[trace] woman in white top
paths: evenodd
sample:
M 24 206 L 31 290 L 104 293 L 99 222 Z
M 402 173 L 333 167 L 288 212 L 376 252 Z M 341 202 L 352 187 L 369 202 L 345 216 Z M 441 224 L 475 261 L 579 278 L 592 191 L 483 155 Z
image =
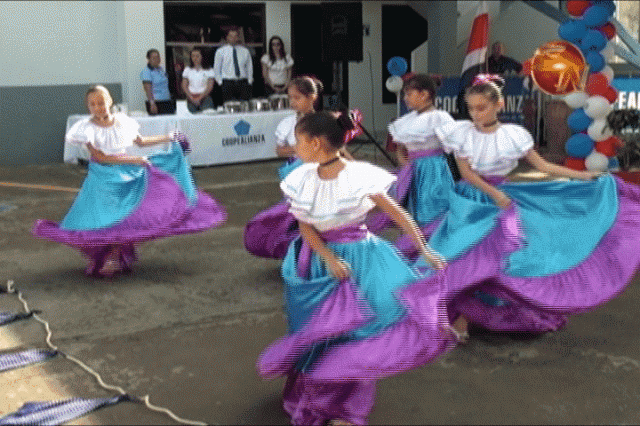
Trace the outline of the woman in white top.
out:
M 292 68 L 294 63 L 292 57 L 286 53 L 283 41 L 279 36 L 274 36 L 270 38 L 268 46 L 268 54 L 264 54 L 261 59 L 262 69 L 262 74 L 265 84 L 265 89 L 267 96 L 274 93 L 281 94 L 285 92 L 292 76 Z
M 148 137 L 140 136 L 138 123 L 124 114 L 111 114 L 113 101 L 107 89 L 102 86 L 95 86 L 88 90 L 86 100 L 91 116 L 74 124 L 66 136 L 67 141 L 86 147 L 92 153 L 87 176 L 71 208 L 59 224 L 48 220 L 37 220 L 32 231 L 36 236 L 65 244 L 79 250 L 88 260 L 87 275 L 103 277 L 130 270 L 136 258 L 136 246 L 145 241 L 174 235 L 201 231 L 218 225 L 224 221 L 226 213 L 212 198 L 195 187 L 189 166 L 182 151 L 188 149 L 188 143 L 177 134 Z M 133 145 L 148 146 L 166 143 L 170 144 L 148 157 L 128 155 L 126 150 Z
M 472 121 L 461 121 L 439 128 L 437 132 L 446 148 L 454 151 L 462 179 L 451 194 L 449 209 L 441 225 L 429 239 L 430 244 L 450 261 L 447 295 L 449 318 L 463 336 L 469 321 L 493 331 L 539 333 L 556 330 L 564 325 L 568 315 L 590 310 L 619 294 L 629 282 L 640 263 L 640 188 L 610 175 L 599 176 L 597 172 L 573 170 L 544 160 L 535 150 L 532 136 L 520 125 L 500 123 L 497 113 L 505 106 L 501 90 L 505 81 L 500 77 L 480 75 L 464 94 Z M 517 167 L 519 159 L 525 159 L 535 168 L 545 173 L 576 180 L 564 180 L 529 182 L 508 182 L 508 176 Z
M 204 69 L 202 66 L 202 53 L 200 49 L 195 48 L 190 51 L 190 58 L 191 66 L 184 69 L 182 76 L 183 77 L 181 85 L 184 92 L 187 98 L 187 104 L 188 110 L 192 113 L 198 112 L 206 109 L 213 108 L 213 102 L 210 96 L 209 96 L 213 88 L 214 81 L 211 69 Z
M 346 113 L 337 118 L 330 112 L 321 111 L 303 116 L 296 126 L 298 156 L 306 162 L 281 182 L 281 187 L 290 205 L 290 211 L 299 222 L 301 236 L 291 243 L 282 268 L 289 328 L 289 334 L 268 347 L 258 359 L 258 370 L 265 379 L 286 375 L 287 381 L 283 394 L 283 406 L 294 424 L 365 424 L 374 402 L 376 380 L 425 364 L 455 345 L 454 335 L 445 331 L 448 327 L 443 306 L 437 303 L 438 285 L 413 285 L 423 278 L 419 272 L 409 267 L 389 243 L 369 233 L 363 223 L 368 211 L 377 206 L 390 215 L 402 230 L 410 235 L 425 261 L 440 269 L 446 266 L 438 254 L 429 249 L 410 216 L 386 194 L 395 177 L 383 169 L 364 162 L 344 160 L 338 151 L 344 146 L 345 132 L 355 127 Z M 410 291 L 416 287 L 425 292 L 418 295 Z

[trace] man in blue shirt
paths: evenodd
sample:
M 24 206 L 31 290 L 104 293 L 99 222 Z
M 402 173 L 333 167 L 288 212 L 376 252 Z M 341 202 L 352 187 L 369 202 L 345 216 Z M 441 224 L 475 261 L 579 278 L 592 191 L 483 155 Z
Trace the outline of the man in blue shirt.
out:
M 174 114 L 176 109 L 176 104 L 171 95 L 168 84 L 168 77 L 166 71 L 160 66 L 161 60 L 158 49 L 150 49 L 146 54 L 148 62 L 144 69 L 140 72 L 140 77 L 143 83 L 143 87 L 147 98 L 146 105 L 147 112 L 151 115 L 162 114 Z

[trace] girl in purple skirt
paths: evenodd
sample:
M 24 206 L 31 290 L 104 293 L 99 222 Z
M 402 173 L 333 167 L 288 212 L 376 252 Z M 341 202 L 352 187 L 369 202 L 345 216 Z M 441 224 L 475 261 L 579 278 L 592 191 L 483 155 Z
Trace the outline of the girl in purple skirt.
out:
M 611 175 L 588 171 L 577 171 L 547 162 L 534 150 L 532 136 L 520 125 L 501 123 L 497 114 L 505 106 L 501 90 L 504 82 L 501 77 L 480 75 L 466 92 L 465 98 L 472 120 L 456 122 L 439 128 L 436 132 L 446 148 L 454 152 L 462 178 L 451 193 L 448 210 L 442 222 L 429 239 L 429 244 L 449 261 L 446 295 L 450 318 L 461 335 L 465 335 L 469 322 L 493 331 L 539 333 L 556 330 L 564 325 L 569 315 L 590 310 L 606 302 L 623 290 L 640 264 L 640 188 Z M 524 158 L 538 171 L 570 179 L 532 182 L 510 182 L 507 177 Z
M 48 220 L 38 220 L 32 229 L 35 236 L 66 244 L 80 251 L 88 260 L 86 274 L 93 276 L 110 276 L 130 269 L 137 257 L 136 246 L 143 242 L 162 237 L 202 231 L 219 225 L 226 219 L 226 212 L 215 200 L 195 187 L 183 150 L 188 149 L 188 143 L 183 135 L 176 134 L 163 136 L 143 137 L 138 132 L 139 126 L 136 121 L 123 114 L 112 114 L 113 100 L 104 86 L 94 86 L 87 91 L 86 99 L 90 117 L 77 122 L 66 135 L 67 141 L 85 146 L 91 155 L 87 176 L 69 212 L 59 224 Z M 134 144 L 141 146 L 166 145 L 148 158 L 129 155 L 125 151 Z
M 425 276 L 407 264 L 391 244 L 369 233 L 364 223 L 367 213 L 376 206 L 389 215 L 398 226 L 409 235 L 426 263 L 438 269 L 446 267 L 442 258 L 428 247 L 411 216 L 388 196 L 387 191 L 396 178 L 381 168 L 359 161 L 345 161 L 339 154 L 346 132 L 353 129 L 353 123 L 346 112 L 337 118 L 327 111 L 304 116 L 296 126 L 296 153 L 305 163 L 292 172 L 280 185 L 290 206 L 289 210 L 299 223 L 300 235 L 290 244 L 282 266 L 289 334 L 270 345 L 259 357 L 258 370 L 263 377 L 287 376 L 282 403 L 293 424 L 320 425 L 330 422 L 337 424 L 365 424 L 373 406 L 376 380 L 425 364 L 455 345 L 455 335 L 450 332 L 445 310 L 439 291 L 443 284 L 437 273 L 426 283 L 416 284 Z
M 392 191 L 392 195 L 397 202 L 408 210 L 426 235 L 430 234 L 448 208 L 448 196 L 454 185 L 454 180 L 445 157 L 441 141 L 435 132 L 436 128 L 455 122 L 447 112 L 436 109 L 434 104 L 437 86 L 436 80 L 423 74 L 416 74 L 406 79 L 403 86 L 404 100 L 410 111 L 388 125 L 389 133 L 396 144 L 398 161 L 401 168 L 398 174 L 398 179 Z M 367 224 L 374 233 L 392 223 L 383 214 L 372 215 Z

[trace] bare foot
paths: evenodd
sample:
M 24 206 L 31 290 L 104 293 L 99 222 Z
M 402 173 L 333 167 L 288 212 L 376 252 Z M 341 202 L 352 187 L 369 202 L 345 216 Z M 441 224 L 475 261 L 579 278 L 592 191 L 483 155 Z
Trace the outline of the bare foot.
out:
M 469 321 L 461 314 L 454 322 L 452 325 L 452 328 L 455 333 L 459 343 L 463 344 L 467 343 L 469 338 L 468 329 Z
M 354 424 L 347 421 L 340 419 L 332 419 L 334 420 L 330 420 L 327 424 L 329 426 L 351 426 Z

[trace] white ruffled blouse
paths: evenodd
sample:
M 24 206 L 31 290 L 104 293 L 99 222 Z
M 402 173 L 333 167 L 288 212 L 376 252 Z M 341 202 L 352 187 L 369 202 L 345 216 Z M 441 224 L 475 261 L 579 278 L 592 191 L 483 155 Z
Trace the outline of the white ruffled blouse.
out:
M 442 142 L 446 152 L 454 152 L 456 156 L 467 159 L 472 169 L 481 175 L 492 175 L 505 176 L 517 167 L 519 159 L 525 156 L 534 146 L 533 138 L 527 130 L 521 126 L 514 124 L 500 124 L 496 131 L 491 133 L 479 132 L 470 120 L 465 120 L 452 123 L 435 130 Z
M 386 192 L 397 178 L 385 170 L 365 162 L 357 161 L 348 161 L 343 169 L 336 178 L 329 180 L 321 179 L 318 175 L 318 163 L 306 163 L 293 170 L 280 184 L 282 190 L 287 200 L 290 204 L 290 211 L 296 219 L 311 225 L 321 232 L 363 222 L 367 213 L 376 206 L 369 196 Z
M 293 115 L 286 117 L 282 120 L 280 122 L 276 128 L 275 134 L 276 138 L 276 144 L 279 146 L 289 146 L 291 147 L 296 145 L 295 132 L 295 127 L 297 123 L 297 115 L 293 113 Z
M 454 122 L 453 118 L 446 111 L 436 110 L 420 113 L 416 111 L 412 111 L 400 117 L 388 125 L 388 130 L 394 142 L 405 145 L 408 151 L 415 151 L 429 149 L 437 149 L 442 148 L 441 142 L 435 132 L 435 129 Z
M 92 122 L 90 117 L 81 120 L 77 122 L 70 128 L 65 137 L 67 142 L 84 146 L 89 143 L 95 148 L 108 155 L 124 154 L 127 148 L 133 146 L 134 141 L 139 134 L 139 124 L 133 119 L 123 114 L 114 114 L 114 124 L 107 127 L 100 126 Z

